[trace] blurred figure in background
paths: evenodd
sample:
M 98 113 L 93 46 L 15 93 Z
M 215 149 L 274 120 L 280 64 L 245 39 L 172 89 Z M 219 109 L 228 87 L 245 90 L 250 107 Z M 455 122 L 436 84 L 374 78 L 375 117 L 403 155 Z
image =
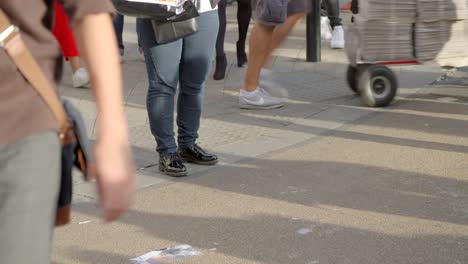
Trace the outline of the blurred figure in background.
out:
M 55 10 L 55 19 L 54 26 L 52 31 L 60 45 L 63 53 L 64 58 L 68 61 L 71 67 L 73 74 L 72 79 L 73 87 L 77 88 L 84 87 L 89 85 L 90 80 L 88 72 L 85 67 L 82 66 L 78 50 L 72 30 L 70 29 L 69 20 L 67 15 L 64 11 L 62 6 L 58 0 L 55 0 L 54 6 Z
M 342 23 L 340 16 L 340 5 L 339 0 L 322 0 L 322 6 L 321 29 L 321 34 L 322 40 L 326 41 L 330 41 L 330 47 L 334 49 L 343 49 L 345 45 L 344 34 Z
M 124 15 L 118 13 L 114 18 L 113 22 L 114 26 L 114 29 L 116 34 L 118 46 L 121 57 L 122 59 L 125 53 L 125 48 L 123 40 L 124 19 Z M 144 57 L 143 50 L 139 44 L 138 42 L 138 44 L 139 50 L 138 48 L 139 54 L 141 59 L 144 60 Z
M 247 55 L 245 51 L 245 45 L 250 22 L 252 14 L 251 0 L 237 0 L 238 4 L 237 16 L 239 37 L 236 46 L 237 61 L 238 67 L 243 67 L 244 64 L 247 63 Z M 216 45 L 216 65 L 214 74 L 213 78 L 216 80 L 220 80 L 224 79 L 228 63 L 226 57 L 224 47 L 226 28 L 227 21 L 226 20 L 226 10 L 227 0 L 221 0 L 218 5 L 218 12 L 220 25 Z
M 245 50 L 245 46 L 247 38 L 247 35 L 252 15 L 251 0 L 238 0 L 238 7 L 237 16 L 239 36 L 236 46 L 237 59 L 238 67 L 242 67 L 248 62 L 247 55 Z

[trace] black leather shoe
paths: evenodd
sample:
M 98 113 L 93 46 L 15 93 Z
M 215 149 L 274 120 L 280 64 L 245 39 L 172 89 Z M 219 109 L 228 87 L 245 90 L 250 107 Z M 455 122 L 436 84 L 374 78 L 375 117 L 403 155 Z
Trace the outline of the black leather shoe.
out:
M 227 70 L 227 61 L 225 53 L 224 55 L 220 56 L 216 56 L 216 62 L 215 71 L 213 77 L 214 80 L 221 80 L 225 78 L 226 68 Z
M 245 44 L 242 44 L 238 42 L 237 41 L 236 46 L 238 67 L 242 67 L 248 62 L 247 55 L 245 51 Z
M 161 156 L 159 160 L 159 170 L 165 174 L 172 177 L 182 177 L 187 176 L 187 169 L 182 160 L 180 156 L 176 153 L 168 155 L 164 156 Z
M 210 154 L 205 151 L 199 146 L 195 143 L 192 147 L 184 148 L 179 148 L 178 153 L 184 160 L 190 163 L 194 163 L 200 165 L 214 165 L 218 163 L 218 158 L 215 154 Z

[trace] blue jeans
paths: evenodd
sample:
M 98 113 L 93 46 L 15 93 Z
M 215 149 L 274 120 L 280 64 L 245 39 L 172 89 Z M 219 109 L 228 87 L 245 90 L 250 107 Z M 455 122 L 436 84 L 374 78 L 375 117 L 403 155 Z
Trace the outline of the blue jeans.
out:
M 121 14 L 117 14 L 114 19 L 113 22 L 115 32 L 117 39 L 119 51 L 123 52 L 125 48 L 124 46 L 123 39 L 122 34 L 123 36 L 124 20 L 124 16 Z M 138 42 L 138 44 L 140 48 L 140 44 Z M 137 28 L 137 33 L 138 31 L 138 26 Z
M 167 44 L 160 45 L 156 42 L 150 20 L 138 18 L 137 23 L 139 41 L 144 51 L 149 83 L 149 88 L 147 96 L 147 109 L 149 117 L 151 130 L 157 142 L 157 152 L 162 156 L 174 153 L 177 147 L 174 137 L 174 120 L 175 96 L 178 84 L 180 89 L 178 97 L 177 108 L 178 143 L 181 148 L 191 146 L 197 141 L 204 94 L 204 88 L 212 63 L 219 24 L 218 14 L 216 10 L 203 13 L 197 18 L 198 26 L 198 31 L 194 34 Z

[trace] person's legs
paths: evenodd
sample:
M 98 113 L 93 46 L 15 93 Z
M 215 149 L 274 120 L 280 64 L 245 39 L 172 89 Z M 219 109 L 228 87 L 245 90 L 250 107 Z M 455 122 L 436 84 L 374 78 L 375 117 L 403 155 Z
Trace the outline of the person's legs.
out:
M 342 26 L 342 22 L 340 16 L 340 5 L 339 0 L 323 0 L 326 8 L 327 13 L 326 11 L 328 17 L 330 21 L 330 24 L 333 30 L 336 26 Z
M 63 54 L 65 58 L 79 57 L 79 53 L 73 33 L 69 25 L 69 19 L 67 15 L 63 9 L 63 6 L 56 0 L 54 5 L 55 11 L 55 22 L 53 27 L 52 32 L 57 40 L 62 50 Z
M 209 73 L 211 64 L 216 36 L 215 32 L 218 27 L 218 16 L 216 11 L 204 12 L 198 19 L 198 32 L 185 38 L 180 71 L 180 91 L 178 99 L 178 114 L 177 118 L 179 147 L 184 148 L 194 145 L 198 137 L 198 132 L 203 103 L 205 82 Z
M 156 151 L 160 154 L 159 163 L 159 170 L 169 176 L 178 177 L 182 177 L 187 175 L 187 170 L 177 153 L 177 146 L 174 137 L 174 98 L 176 91 L 179 78 L 179 70 L 183 44 L 182 39 L 166 44 L 158 45 L 155 39 L 151 22 L 149 19 L 137 19 L 138 33 L 139 42 L 144 52 L 149 82 L 149 88 L 147 98 L 147 109 L 149 117 L 151 131 L 155 138 L 157 143 Z
M 87 86 L 90 80 L 87 70 L 83 67 L 81 65 L 79 53 L 73 33 L 69 25 L 69 21 L 68 17 L 64 11 L 62 5 L 56 0 L 54 4 L 55 4 L 55 22 L 52 31 L 62 49 L 63 55 L 69 62 L 71 66 L 73 74 L 72 78 L 73 86 L 77 88 Z
M 238 63 L 238 67 L 242 67 L 247 61 L 247 55 L 245 51 L 245 46 L 249 27 L 252 14 L 251 0 L 238 0 L 238 7 L 237 14 L 238 28 L 239 36 L 238 41 L 236 44 L 237 57 Z
M 122 38 L 123 33 L 124 21 L 124 16 L 121 14 L 117 14 L 114 19 L 113 24 L 114 24 L 114 28 L 117 39 L 117 41 L 121 56 L 123 56 L 125 47 L 124 48 L 123 40 L 123 36 Z
M 71 57 L 67 58 L 68 61 L 72 69 L 73 73 L 74 73 L 81 68 L 81 64 L 80 57 L 74 56 L 76 57 Z
M 224 45 L 226 30 L 226 22 L 227 24 L 226 17 L 226 9 L 227 1 L 225 0 L 221 0 L 218 4 L 218 10 L 219 26 L 218 33 L 216 41 L 216 56 L 224 56 L 225 54 Z
M 138 29 L 140 43 L 144 51 L 148 77 L 149 81 L 149 88 L 147 98 L 147 109 L 150 123 L 151 131 L 155 138 L 157 143 L 157 152 L 162 156 L 169 155 L 176 152 L 177 146 L 175 142 L 173 129 L 174 121 L 174 98 L 176 91 L 179 78 L 179 67 L 182 51 L 182 39 L 168 44 L 158 45 L 154 37 L 151 21 L 146 19 L 137 19 Z
M 282 100 L 273 96 L 263 88 L 259 88 L 260 80 L 260 75 L 262 68 L 268 64 L 270 56 L 273 52 L 284 40 L 297 23 L 302 19 L 307 8 L 308 4 L 305 0 L 295 0 L 291 1 L 285 0 L 268 1 L 264 0 L 258 0 L 263 2 L 257 2 L 255 11 L 257 22 L 252 33 L 250 42 L 249 65 L 243 89 L 241 89 L 239 99 L 239 104 L 241 108 L 254 109 L 268 109 L 280 107 L 284 105 Z
M 249 55 L 250 53 L 249 67 L 248 69 L 244 87 L 246 91 L 253 91 L 258 87 L 260 74 L 260 70 L 268 64 L 270 57 L 274 50 L 280 46 L 297 23 L 304 17 L 304 13 L 295 13 L 297 14 L 290 15 L 282 25 L 276 27 L 258 24 L 255 25 L 250 40 L 250 47 Z M 266 45 L 265 43 L 270 43 Z
M 289 16 L 285 23 L 279 26 L 275 27 L 273 34 L 273 35 L 269 49 L 268 54 L 263 63 L 263 68 L 268 68 L 270 63 L 270 59 L 272 54 L 284 41 L 288 36 L 289 34 L 300 21 L 304 18 L 305 14 L 306 13 L 296 13 Z
M 322 41 L 330 41 L 332 37 L 332 34 L 330 28 L 330 23 L 327 12 L 327 9 L 324 2 L 329 0 L 321 0 L 321 37 Z
M 249 43 L 249 56 L 248 67 L 247 71 L 244 85 L 243 89 L 248 92 L 252 92 L 256 90 L 259 83 L 260 71 L 268 57 L 270 50 L 270 45 L 267 43 L 271 43 L 275 26 L 265 25 L 256 23 L 252 31 Z
M 344 38 L 344 32 L 341 21 L 340 14 L 340 7 L 339 0 L 323 0 L 325 4 L 330 24 L 333 30 L 332 32 L 331 43 L 330 42 L 331 48 L 337 49 L 341 49 L 344 48 L 345 43 Z
M 226 31 L 226 10 L 227 0 L 221 0 L 218 5 L 219 28 L 216 43 L 216 66 L 213 78 L 216 80 L 220 80 L 224 79 L 227 66 L 227 61 L 224 48 L 225 35 Z
M 73 86 L 76 88 L 85 87 L 90 84 L 90 79 L 88 71 L 83 67 L 82 66 L 80 57 L 76 56 L 72 57 L 70 57 L 66 58 L 70 65 L 72 69 L 73 74 L 72 76 L 72 80 Z
M 0 144 L 0 236 L 2 240 L 0 244 L 0 263 L 50 263 L 50 258 L 53 228 L 59 188 L 60 176 L 60 146 L 56 132 L 48 132 L 26 138 L 18 142 L 10 144 Z
M 177 119 L 179 148 L 178 153 L 185 161 L 202 165 L 215 165 L 218 161 L 217 156 L 208 153 L 195 143 L 198 137 L 198 130 L 200 126 L 200 120 L 203 103 L 204 89 L 205 83 L 210 69 L 215 43 L 216 33 L 218 26 L 218 13 L 213 11 L 202 13 L 198 20 L 198 32 L 188 37 L 184 38 L 184 46 L 180 69 L 180 91 L 178 99 L 178 115 Z

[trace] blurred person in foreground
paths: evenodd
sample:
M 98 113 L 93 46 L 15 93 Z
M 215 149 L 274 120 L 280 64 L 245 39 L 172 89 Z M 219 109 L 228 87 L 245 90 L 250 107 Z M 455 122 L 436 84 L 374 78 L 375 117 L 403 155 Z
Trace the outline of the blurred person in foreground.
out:
M 17 69 L 3 48 L 0 48 L 0 115 L 1 119 L 0 130 L 0 263 L 50 263 L 51 241 L 60 182 L 61 147 L 59 141 L 56 120 L 43 100 Z M 128 137 L 122 97 L 122 84 L 118 53 L 111 17 L 113 6 L 106 0 L 62 0 L 63 6 L 69 17 L 84 59 L 87 63 L 99 113 L 98 123 L 99 129 L 94 155 L 100 204 L 105 221 L 115 221 L 129 206 L 133 190 L 134 173 L 128 141 Z M 62 59 L 59 46 L 51 32 L 54 10 L 54 1 L 20 0 L 1 0 L 0 6 L 14 25 L 18 26 L 23 40 L 49 81 L 56 84 L 60 76 Z

